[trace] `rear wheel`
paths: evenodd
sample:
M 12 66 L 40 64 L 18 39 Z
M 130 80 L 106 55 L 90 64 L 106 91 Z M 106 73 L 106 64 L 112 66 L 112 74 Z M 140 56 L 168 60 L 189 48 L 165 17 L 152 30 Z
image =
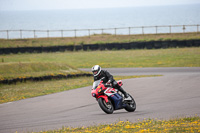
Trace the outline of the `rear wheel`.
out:
M 126 102 L 126 105 L 125 110 L 129 112 L 134 112 L 136 109 L 136 103 L 134 99 L 131 95 L 129 95 L 131 98 L 131 100 L 124 101 Z
M 108 114 L 112 114 L 114 110 L 113 106 L 110 100 L 108 98 L 108 100 L 107 104 L 104 98 L 99 98 L 98 101 L 100 107 L 104 112 Z

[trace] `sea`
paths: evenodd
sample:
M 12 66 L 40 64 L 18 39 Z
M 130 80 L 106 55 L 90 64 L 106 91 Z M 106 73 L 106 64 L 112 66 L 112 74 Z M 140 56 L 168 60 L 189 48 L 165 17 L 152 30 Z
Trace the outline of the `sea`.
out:
M 200 12 L 200 4 L 193 4 L 189 5 L 177 5 L 142 7 L 113 8 L 89 9 L 78 9 L 56 10 L 39 10 L 17 11 L 0 11 L 0 38 L 5 38 L 9 39 L 14 38 L 20 38 L 59 37 L 80 36 L 105 33 L 112 34 L 135 34 L 158 33 L 173 32 L 193 32 L 200 31 Z M 146 27 L 148 26 L 167 26 L 165 27 Z M 183 25 L 197 25 L 195 26 L 185 26 Z M 174 25 L 182 25 L 177 27 Z

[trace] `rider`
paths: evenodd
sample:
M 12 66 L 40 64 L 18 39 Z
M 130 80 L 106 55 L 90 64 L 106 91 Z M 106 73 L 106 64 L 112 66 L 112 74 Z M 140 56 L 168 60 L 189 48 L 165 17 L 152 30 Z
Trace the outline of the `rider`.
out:
M 101 67 L 98 65 L 96 65 L 92 67 L 92 71 L 94 76 L 94 81 L 104 78 L 106 79 L 102 80 L 106 83 L 111 83 L 113 87 L 117 89 L 124 94 L 125 98 L 126 98 L 130 97 L 128 95 L 121 86 L 119 86 L 117 82 L 113 79 L 113 77 L 109 72 L 105 70 L 101 70 Z

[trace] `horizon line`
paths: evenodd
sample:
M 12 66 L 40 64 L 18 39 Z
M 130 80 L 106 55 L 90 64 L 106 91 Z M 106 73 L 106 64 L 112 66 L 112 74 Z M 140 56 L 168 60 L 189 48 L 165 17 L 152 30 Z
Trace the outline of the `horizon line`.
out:
M 200 5 L 200 3 L 193 3 L 189 4 L 176 4 L 160 5 L 152 5 L 148 6 L 150 5 L 136 6 L 132 6 L 116 7 L 106 7 L 90 8 L 69 8 L 55 9 L 13 9 L 15 10 L 11 9 L 0 9 L 0 11 L 49 11 L 51 10 L 51 11 L 55 10 L 53 11 L 58 10 L 56 11 L 61 10 L 87 10 L 102 9 L 112 9 L 127 8 L 137 8 L 152 7 L 159 7 L 174 6 L 180 6 L 195 5 Z

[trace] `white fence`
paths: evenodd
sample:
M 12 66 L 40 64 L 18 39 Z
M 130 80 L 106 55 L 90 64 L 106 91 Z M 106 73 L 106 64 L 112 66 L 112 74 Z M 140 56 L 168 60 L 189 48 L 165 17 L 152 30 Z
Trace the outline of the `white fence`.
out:
M 121 35 L 125 35 L 144 34 L 157 34 L 166 33 L 170 34 L 172 33 L 176 33 L 199 32 L 199 24 L 195 25 L 174 25 L 154 26 L 150 26 L 130 27 L 112 28 L 92 29 L 83 29 L 63 30 L 0 30 L 0 38 L 3 39 L 12 39 L 35 38 L 63 37 L 72 37 L 89 36 L 96 34 L 104 34 Z

